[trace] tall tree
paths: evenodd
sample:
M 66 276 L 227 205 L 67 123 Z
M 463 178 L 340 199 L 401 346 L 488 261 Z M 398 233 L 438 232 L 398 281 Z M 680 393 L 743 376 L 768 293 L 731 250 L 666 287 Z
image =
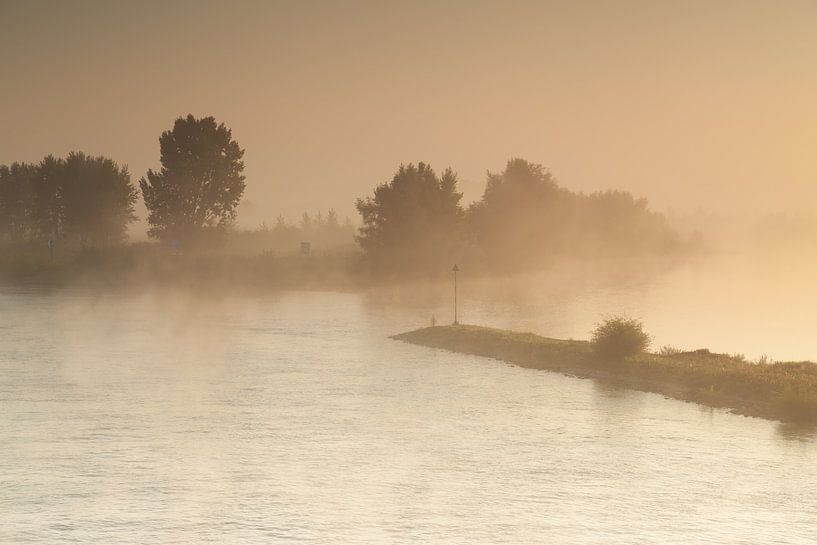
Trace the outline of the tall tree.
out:
M 340 228 L 340 225 L 336 211 L 332 208 L 330 208 L 327 213 L 326 220 L 325 224 L 328 229 L 334 230 Z
M 207 227 L 225 227 L 235 220 L 237 206 L 245 189 L 244 164 L 242 160 L 245 151 L 232 138 L 231 131 L 223 123 L 218 125 L 213 117 L 197 118 L 190 115 L 176 120 L 172 130 L 164 132 L 159 139 L 161 168 L 158 172 L 151 170 L 140 181 L 141 191 L 148 211 L 149 235 L 155 238 L 185 239 L 193 237 Z
M 60 236 L 64 215 L 62 191 L 63 176 L 65 172 L 65 165 L 63 160 L 50 155 L 42 160 L 37 167 L 37 173 L 33 180 L 32 190 L 33 194 L 33 201 L 32 220 L 35 226 L 37 236 L 42 239 L 56 239 Z
M 363 220 L 357 240 L 372 262 L 381 267 L 390 267 L 397 270 L 416 269 L 438 269 L 449 266 L 459 243 L 462 209 L 459 203 L 463 194 L 457 192 L 457 175 L 449 168 L 439 178 L 430 166 L 424 163 L 400 166 L 392 180 L 375 188 L 373 197 L 357 200 L 356 206 Z
M 83 244 L 90 243 L 108 244 L 121 241 L 125 236 L 128 224 L 136 220 L 134 204 L 139 195 L 131 182 L 127 167 L 119 167 L 113 160 L 103 157 L 92 157 L 80 152 L 71 152 L 65 160 L 60 178 L 60 189 L 64 218 L 64 228 L 68 235 L 78 238 Z
M 21 241 L 32 235 L 34 226 L 33 221 L 33 181 L 37 173 L 35 165 L 15 162 L 10 167 L 0 166 L 0 236 L 5 236 L 14 241 Z
M 525 261 L 536 260 L 557 250 L 560 244 L 564 243 L 565 228 L 572 214 L 573 194 L 559 187 L 552 175 L 542 166 L 519 158 L 508 160 L 505 170 L 500 173 L 488 173 L 486 187 L 482 199 L 470 207 L 468 214 L 469 231 L 475 240 L 477 246 L 495 267 L 513 267 Z
M 310 232 L 313 228 L 314 222 L 311 216 L 307 212 L 303 212 L 300 224 L 300 229 L 306 233 Z

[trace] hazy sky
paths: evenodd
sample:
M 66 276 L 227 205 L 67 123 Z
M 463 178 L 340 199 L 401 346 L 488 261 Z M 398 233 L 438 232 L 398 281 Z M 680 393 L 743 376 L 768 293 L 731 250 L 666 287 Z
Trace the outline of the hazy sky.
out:
M 508 157 L 519 156 L 547 165 L 565 186 L 584 191 L 617 187 L 648 197 L 657 209 L 722 209 L 732 213 L 788 210 L 817 213 L 817 2 L 810 0 L 772 1 L 580 1 L 242 2 L 72 2 L 0 1 L 0 164 L 78 150 L 109 156 L 128 165 L 135 181 L 158 162 L 158 137 L 180 114 L 211 115 L 226 123 L 246 152 L 247 190 L 240 220 L 251 227 L 282 214 L 294 218 L 302 211 L 335 207 L 342 216 L 353 215 L 353 200 L 389 178 L 401 162 L 429 161 L 438 171 L 450 165 L 461 174 L 468 199 L 481 194 L 485 169 L 500 170 Z

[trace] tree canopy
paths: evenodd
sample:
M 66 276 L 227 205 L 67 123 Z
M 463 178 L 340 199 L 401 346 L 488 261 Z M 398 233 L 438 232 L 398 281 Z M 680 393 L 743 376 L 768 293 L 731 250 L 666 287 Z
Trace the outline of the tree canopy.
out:
M 382 267 L 402 268 L 407 266 L 417 269 L 439 265 L 442 260 L 449 259 L 454 255 L 459 241 L 461 219 L 463 211 L 460 205 L 462 194 L 457 191 L 457 175 L 450 169 L 446 169 L 439 178 L 430 166 L 422 162 L 415 165 L 401 165 L 392 180 L 376 187 L 372 197 L 357 200 L 356 206 L 364 221 L 357 240 L 372 261 Z
M 92 157 L 80 152 L 73 152 L 64 160 L 60 194 L 63 212 L 63 228 L 66 232 L 78 237 L 84 243 L 91 241 L 105 244 L 121 241 L 125 236 L 127 225 L 136 219 L 134 212 L 134 204 L 138 197 L 138 193 L 131 183 L 127 167 L 119 167 L 113 160 L 103 157 Z
M 564 255 L 583 256 L 626 256 L 662 253 L 678 249 L 682 241 L 663 215 L 650 211 L 645 199 L 637 199 L 627 192 L 611 191 L 586 194 L 574 192 L 560 186 L 550 172 L 540 165 L 517 158 L 508 161 L 504 170 L 497 173 L 488 172 L 484 194 L 464 212 L 460 206 L 461 194 L 456 191 L 457 176 L 449 169 L 439 179 L 426 164 L 401 166 L 391 181 L 376 187 L 373 197 L 357 200 L 357 207 L 364 222 L 357 239 L 370 263 L 395 270 L 427 271 L 430 266 L 438 273 L 447 272 L 456 260 L 483 268 L 515 270 L 521 268 L 535 267 Z
M 36 175 L 36 167 L 31 164 L 14 162 L 10 167 L 4 165 L 0 167 L 0 231 L 13 241 L 18 241 L 30 236 L 35 231 L 33 184 L 33 180 Z
M 14 241 L 65 238 L 75 239 L 84 244 L 93 243 L 108 244 L 124 239 L 128 224 L 136 220 L 134 206 L 137 196 L 126 167 L 119 167 L 113 160 L 103 157 L 92 157 L 80 152 L 71 152 L 65 160 L 48 155 L 39 164 L 13 163 L 10 167 L 0 166 L 0 234 Z
M 473 242 L 495 262 L 513 264 L 523 256 L 555 251 L 560 244 L 567 218 L 572 212 L 571 194 L 559 186 L 549 171 L 540 165 L 517 158 L 508 161 L 505 170 L 499 173 L 488 172 L 486 186 L 482 199 L 470 207 L 468 217 L 469 229 Z
M 158 172 L 151 170 L 139 181 L 143 198 L 148 211 L 149 235 L 155 238 L 189 239 L 201 233 L 203 229 L 211 227 L 225 227 L 234 221 L 237 207 L 245 189 L 244 164 L 242 160 L 244 151 L 232 137 L 232 132 L 222 123 L 218 125 L 213 117 L 196 118 L 189 115 L 176 119 L 172 130 L 164 132 L 159 139 L 161 168 Z
M 565 254 L 590 256 L 613 255 L 632 255 L 670 251 L 678 247 L 679 239 L 663 215 L 650 211 L 645 199 L 636 199 L 629 193 L 621 191 L 596 192 L 588 195 L 571 191 L 559 186 L 554 177 L 542 166 L 519 158 L 509 160 L 504 171 L 496 174 L 489 172 L 483 197 L 470 207 L 467 214 L 468 230 L 474 251 L 494 267 L 517 267 L 540 263 Z
M 64 182 L 65 164 L 64 159 L 56 158 L 52 155 L 48 155 L 39 163 L 37 175 L 33 180 L 33 190 L 34 198 L 33 205 L 37 236 L 44 239 L 56 239 L 60 237 L 60 233 L 63 226 L 65 212 L 62 195 Z M 127 223 L 131 221 L 133 211 L 131 207 L 131 217 L 122 218 Z

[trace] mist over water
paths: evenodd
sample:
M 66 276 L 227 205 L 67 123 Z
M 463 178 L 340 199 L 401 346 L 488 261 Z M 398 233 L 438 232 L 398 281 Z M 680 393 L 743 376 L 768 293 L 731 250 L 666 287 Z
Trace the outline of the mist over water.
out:
M 138 543 L 337 544 L 813 544 L 817 539 L 817 292 L 814 281 L 817 241 L 817 38 L 817 2 L 493 1 L 132 2 L 0 0 L 0 311 L 0 544 Z
M 500 362 L 409 345 L 388 339 L 389 335 L 450 317 L 450 285 L 390 287 L 361 293 L 287 292 L 219 297 L 175 291 L 3 290 L 0 296 L 0 342 L 6 356 L 0 360 L 0 465 L 2 469 L 0 542 L 61 543 L 119 540 L 123 542 L 360 543 L 511 543 L 553 541 L 564 543 L 681 543 L 686 542 L 809 543 L 817 508 L 816 440 L 809 432 L 633 391 L 610 389 L 589 381 L 513 367 Z M 636 275 L 608 263 L 604 269 L 573 267 L 506 281 L 461 281 L 461 317 L 467 322 L 532 330 L 557 337 L 584 337 L 601 312 L 623 309 L 642 317 L 658 343 L 796 358 L 817 354 L 800 315 L 785 323 L 775 304 L 803 293 L 795 275 L 772 266 L 765 274 L 766 293 L 736 275 L 745 262 L 708 260 Z M 763 315 L 765 330 L 786 332 L 762 337 L 752 324 Z M 755 314 L 734 302 L 752 292 Z
M 814 360 L 817 356 L 817 338 L 812 334 L 813 324 L 817 322 L 817 293 L 807 261 L 796 251 L 742 250 L 680 259 L 625 259 L 561 261 L 541 271 L 498 277 L 467 278 L 467 271 L 460 274 L 460 311 L 463 322 L 534 333 L 555 338 L 587 339 L 595 325 L 606 316 L 624 314 L 641 319 L 653 339 L 652 348 L 656 350 L 666 345 L 687 350 L 707 348 L 715 352 L 742 354 L 754 360 L 764 355 L 776 360 Z M 410 306 L 422 320 L 422 312 L 433 313 L 443 323 L 452 320 L 452 298 L 450 283 L 378 290 L 378 295 L 390 297 L 396 306 Z

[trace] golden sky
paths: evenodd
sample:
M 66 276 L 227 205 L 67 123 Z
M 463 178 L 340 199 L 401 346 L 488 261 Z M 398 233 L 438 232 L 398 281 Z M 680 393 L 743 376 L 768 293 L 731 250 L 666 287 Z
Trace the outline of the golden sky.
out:
M 754 1 L 415 1 L 99 2 L 0 1 L 0 163 L 38 160 L 47 153 L 62 154 L 75 150 L 107 155 L 129 166 L 134 180 L 158 165 L 158 137 L 180 114 L 211 115 L 226 123 L 246 152 L 247 193 L 240 220 L 250 228 L 281 213 L 294 219 L 304 210 L 336 208 L 342 216 L 353 215 L 353 200 L 389 178 L 401 162 L 428 161 L 439 171 L 450 165 L 461 174 L 467 199 L 480 195 L 486 169 L 501 170 L 507 157 L 520 156 L 547 165 L 565 186 L 584 191 L 617 187 L 645 196 L 660 210 L 715 210 L 730 214 L 783 211 L 817 214 L 817 2 L 810 0 Z

